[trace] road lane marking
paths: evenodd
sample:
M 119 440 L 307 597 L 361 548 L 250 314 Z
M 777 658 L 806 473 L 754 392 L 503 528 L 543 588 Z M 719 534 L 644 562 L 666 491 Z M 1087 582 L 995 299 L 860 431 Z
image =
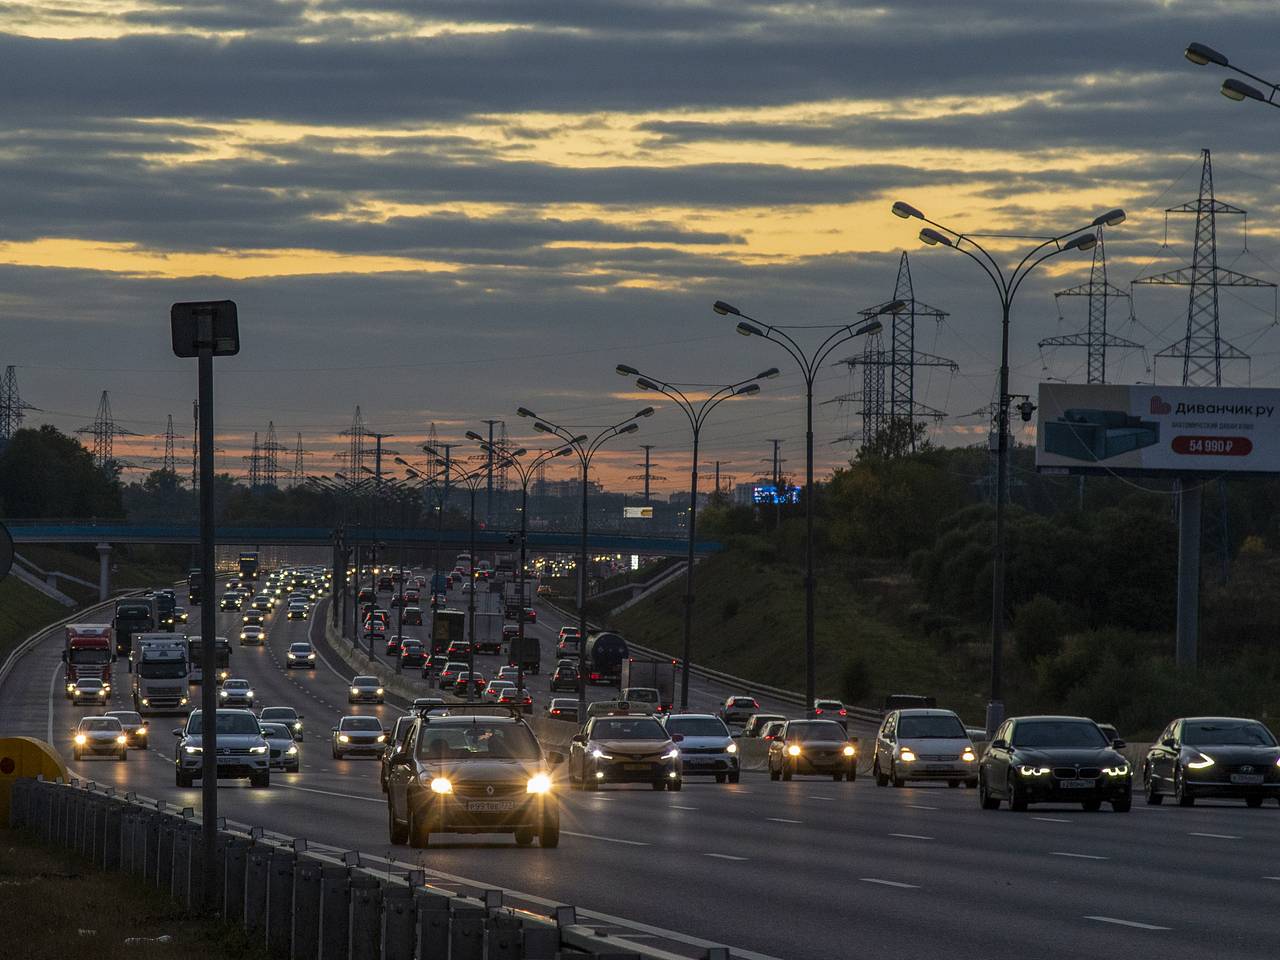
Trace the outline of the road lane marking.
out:
M 339 792 L 299 786 L 291 784 L 282 783 L 277 786 L 287 789 L 341 798 L 384 804 L 386 799 Z
M 593 839 L 608 842 L 636 846 L 647 846 L 652 845 L 649 843 L 617 838 L 608 837 L 570 831 L 562 830 L 561 833 L 571 836 L 588 839 Z
M 817 795 L 807 795 L 807 798 L 812 799 L 826 801 L 832 801 L 836 799 L 828 796 Z
M 909 803 L 905 805 L 911 808 L 925 810 L 935 810 L 939 809 L 939 807 L 920 804 Z
M 1086 915 L 1084 919 L 1150 931 L 1166 931 L 1172 929 L 1168 927 L 1155 925 L 1098 915 Z
M 1050 817 L 1043 817 L 1037 816 L 1030 819 L 1043 822 L 1064 823 L 1071 823 L 1071 819 Z
M 676 804 L 670 804 L 671 808 L 676 809 L 691 811 L 695 811 L 699 808 L 696 807 Z
M 929 836 L 901 833 L 889 833 L 887 836 L 899 838 L 919 840 L 933 840 L 936 838 Z
M 1237 840 L 1242 838 L 1237 835 L 1231 835 L 1202 832 L 1188 832 L 1189 836 L 1218 839 L 1231 840 Z
M 791 824 L 802 824 L 803 821 L 791 819 L 783 818 L 770 817 L 765 820 L 772 822 Z
M 912 884 L 878 878 L 858 878 L 863 882 L 903 889 L 919 889 L 919 885 Z
M 1057 851 L 1051 851 L 1049 855 L 1064 857 L 1089 860 L 1102 861 L 1110 858 L 1103 856 Z
M 60 662 L 55 665 L 53 674 L 51 678 L 48 697 L 47 720 L 47 731 L 46 742 L 52 745 L 54 744 L 53 729 L 54 707 L 54 693 L 58 679 L 59 672 L 63 669 L 63 664 Z
M 1275 881 L 1280 881 L 1280 876 L 1265 876 L 1261 879 Z
M 704 856 L 732 861 L 747 861 L 749 858 L 718 853 L 704 853 Z

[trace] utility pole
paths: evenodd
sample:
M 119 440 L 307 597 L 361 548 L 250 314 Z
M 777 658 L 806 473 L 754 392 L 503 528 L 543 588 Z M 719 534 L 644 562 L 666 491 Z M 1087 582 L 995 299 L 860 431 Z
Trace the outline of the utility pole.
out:
M 113 419 L 108 391 L 104 390 L 101 395 L 98 409 L 93 423 L 76 430 L 78 434 L 93 434 L 93 456 L 96 466 L 102 470 L 111 469 L 115 463 L 114 452 L 114 438 L 118 436 L 138 436 L 134 432 L 119 426 Z
M 492 525 L 492 507 L 494 479 L 494 457 L 493 453 L 494 433 L 494 427 L 504 422 L 498 419 L 490 419 L 480 421 L 488 426 L 488 444 L 486 448 L 486 499 L 485 516 L 486 528 Z
M 19 392 L 15 365 L 8 365 L 0 382 L 0 450 L 7 443 L 21 426 L 26 411 L 37 409 L 22 401 Z

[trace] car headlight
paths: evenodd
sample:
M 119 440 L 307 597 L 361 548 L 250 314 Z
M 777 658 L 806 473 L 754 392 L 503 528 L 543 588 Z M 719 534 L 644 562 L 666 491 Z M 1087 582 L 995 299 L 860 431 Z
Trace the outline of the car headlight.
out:
M 1196 770 L 1205 769 L 1214 764 L 1214 759 L 1203 753 L 1198 753 L 1198 759 L 1187 763 L 1187 768 Z
M 1113 777 L 1120 777 L 1127 776 L 1130 772 L 1130 767 L 1128 763 L 1122 763 L 1115 766 L 1103 768 L 1103 772 L 1107 775 Z
M 191 746 L 189 745 L 184 747 L 184 752 L 189 755 L 199 754 L 202 753 L 202 747 L 198 746 Z
M 229 695 L 228 691 L 224 690 L 219 691 L 220 696 L 224 698 L 228 697 Z
M 530 778 L 527 785 L 527 792 L 533 794 L 546 794 L 551 788 L 551 779 L 546 773 L 539 773 Z
M 245 697 L 252 699 L 254 696 L 254 691 L 248 689 L 245 693 Z
M 376 689 L 376 695 L 381 696 L 384 694 L 384 690 L 381 686 Z
M 116 739 L 117 744 L 125 745 L 127 741 L 127 737 L 121 733 Z
M 68 692 L 73 692 L 77 689 L 75 683 L 67 683 L 66 688 Z
M 359 695 L 359 688 L 353 686 L 350 689 L 350 693 L 353 695 Z
M 453 789 L 450 781 L 443 777 L 437 777 L 432 780 L 430 785 L 433 792 L 439 794 L 451 794 Z
M 74 738 L 74 742 L 78 745 L 82 745 L 86 744 L 87 740 L 86 736 L 83 734 L 77 734 Z
M 786 749 L 787 754 L 793 757 L 799 756 L 801 753 L 801 747 L 796 744 L 791 744 Z
M 350 739 L 348 735 L 344 734 L 339 734 L 338 739 L 340 743 L 348 743 Z
M 726 753 L 732 754 L 736 754 L 738 751 L 738 747 L 736 743 L 730 743 L 726 748 Z
M 976 754 L 971 746 L 965 748 L 961 756 L 962 761 L 967 762 L 976 762 Z
M 143 698 L 141 702 L 143 706 L 149 706 L 149 699 L 147 698 Z
M 287 657 L 287 658 L 291 660 L 296 659 L 296 654 L 293 652 L 288 652 Z
M 180 705 L 184 706 L 188 704 L 189 701 L 187 697 L 182 697 L 180 700 Z
M 286 750 L 286 754 L 292 756 L 298 753 L 297 747 L 295 745 L 292 745 Z
M 258 746 L 254 746 L 250 747 L 250 754 L 266 754 L 268 750 L 268 745 L 262 745 Z
M 317 655 L 313 652 L 308 654 L 308 659 L 310 660 L 314 660 L 316 656 Z
M 1031 777 L 1048 775 L 1050 772 L 1050 767 L 1039 767 L 1032 765 L 1020 765 L 1018 769 L 1023 776 Z
M 98 696 L 103 697 L 107 696 L 108 690 L 104 688 L 98 690 Z
M 673 747 L 672 749 L 662 755 L 662 759 L 667 760 L 674 759 L 679 757 L 679 749 Z
M 844 746 L 842 753 L 846 757 L 851 757 L 855 756 L 855 749 L 850 743 Z
M 596 747 L 591 750 L 591 755 L 596 759 L 601 759 L 610 760 L 614 757 L 603 752 L 600 748 Z
M 383 735 L 380 735 L 376 738 L 376 742 L 381 743 L 385 742 L 387 736 Z
M 899 759 L 905 762 L 914 762 L 916 759 L 916 754 L 910 748 L 904 747 L 900 749 Z
M 292 728 L 296 731 L 302 729 L 302 725 L 301 721 L 295 721 Z

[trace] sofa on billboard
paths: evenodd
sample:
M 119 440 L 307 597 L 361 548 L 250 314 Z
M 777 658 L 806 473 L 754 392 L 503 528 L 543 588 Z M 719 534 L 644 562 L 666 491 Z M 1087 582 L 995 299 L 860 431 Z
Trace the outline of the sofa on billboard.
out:
M 1066 409 L 1060 418 L 1045 423 L 1044 449 L 1047 453 L 1079 460 L 1100 461 L 1156 444 L 1159 440 L 1159 423 L 1143 420 L 1122 410 L 1076 409 Z

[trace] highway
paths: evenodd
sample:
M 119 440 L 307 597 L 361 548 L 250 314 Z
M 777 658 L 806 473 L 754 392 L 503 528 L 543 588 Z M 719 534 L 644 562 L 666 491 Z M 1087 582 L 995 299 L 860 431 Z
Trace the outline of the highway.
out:
M 301 773 L 274 773 L 267 791 L 227 780 L 219 791 L 220 812 L 229 818 L 398 862 L 422 864 L 437 882 L 500 887 L 634 921 L 629 934 L 647 942 L 669 930 L 728 944 L 742 957 L 849 957 L 873 951 L 880 957 L 1071 957 L 1100 954 L 1128 957 L 1274 957 L 1280 926 L 1273 907 L 1280 890 L 1280 809 L 1202 802 L 1192 809 L 1136 805 L 1128 816 L 1040 806 L 1022 814 L 980 811 L 973 791 L 936 786 L 876 788 L 868 776 L 847 784 L 816 777 L 773 783 L 762 773 L 744 773 L 741 785 L 717 785 L 708 778 L 690 779 L 679 794 L 624 786 L 589 794 L 562 791 L 564 837 L 559 849 L 517 848 L 509 838 L 434 837 L 427 851 L 388 845 L 385 806 L 373 760 L 334 761 L 328 749 L 329 726 L 345 712 L 376 713 L 388 726 L 399 711 L 395 705 L 347 707 L 348 672 L 329 652 L 313 673 L 283 669 L 288 643 L 323 633 L 318 620 L 288 622 L 280 611 L 270 616 L 266 647 L 234 647 L 231 672 L 254 683 L 257 706 L 292 705 L 307 718 Z M 0 733 L 48 737 L 69 758 L 69 730 L 88 707 L 73 708 L 61 694 L 60 634 L 51 632 L 0 687 Z M 181 719 L 153 718 L 152 746 L 124 763 L 96 759 L 72 765 L 75 775 L 196 808 L 200 790 L 175 788 L 170 731 Z M 560 622 L 543 608 L 534 632 L 543 639 L 543 666 L 555 663 L 550 645 Z M 699 682 L 691 696 L 693 709 L 709 710 L 726 692 Z M 239 613 L 218 615 L 219 634 L 238 636 Z M 126 683 L 117 678 L 112 707 L 129 708 Z M 532 683 L 538 709 L 546 699 L 546 672 Z M 187 633 L 199 630 L 194 611 Z

